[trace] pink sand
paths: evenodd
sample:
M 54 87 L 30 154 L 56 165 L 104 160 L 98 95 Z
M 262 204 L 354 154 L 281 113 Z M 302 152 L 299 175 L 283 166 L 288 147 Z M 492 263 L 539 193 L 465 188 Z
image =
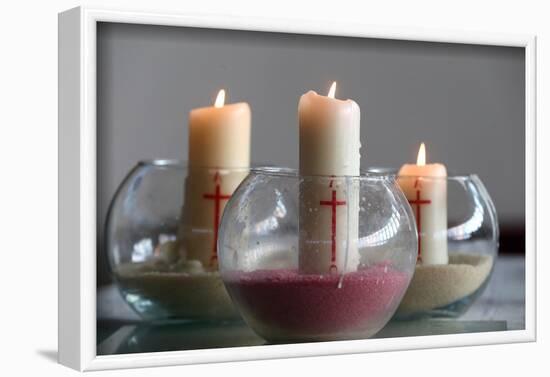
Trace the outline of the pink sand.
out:
M 287 339 L 346 338 L 353 337 L 354 333 L 359 336 L 366 334 L 369 336 L 378 331 L 390 318 L 404 294 L 410 280 L 410 275 L 392 268 L 386 264 L 380 264 L 349 273 L 344 276 L 341 288 L 338 288 L 340 275 L 302 275 L 296 270 L 259 270 L 251 272 L 235 272 L 227 274 L 225 283 L 232 297 L 237 303 L 245 319 L 259 334 L 268 339 Z

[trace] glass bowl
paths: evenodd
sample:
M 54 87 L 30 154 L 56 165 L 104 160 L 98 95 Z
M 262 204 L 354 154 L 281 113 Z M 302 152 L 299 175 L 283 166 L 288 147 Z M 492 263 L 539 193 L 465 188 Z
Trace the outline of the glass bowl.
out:
M 419 177 L 397 177 L 398 181 L 402 187 L 409 187 L 405 191 L 417 219 L 419 247 L 419 260 L 410 286 L 397 311 L 396 318 L 401 319 L 424 317 L 458 317 L 464 313 L 481 294 L 489 281 L 498 252 L 499 231 L 496 210 L 488 193 L 478 176 L 472 174 L 464 176 L 432 177 L 420 177 L 418 189 L 410 190 Z M 435 191 L 439 191 L 440 197 L 439 204 L 432 200 Z M 419 214 L 422 221 L 418 222 Z
M 219 220 L 229 197 L 242 180 L 248 173 L 248 169 L 224 169 L 190 168 L 178 161 L 165 160 L 141 161 L 132 169 L 120 185 L 110 205 L 107 217 L 105 239 L 110 269 L 124 300 L 145 320 L 163 320 L 167 319 L 216 321 L 239 319 L 238 314 L 231 302 L 218 273 L 216 244 Z
M 417 238 L 414 218 L 411 209 L 393 177 L 368 175 L 339 177 L 317 176 L 300 176 L 294 169 L 258 168 L 252 170 L 228 202 L 222 220 L 218 242 L 219 264 L 221 276 L 228 291 L 243 318 L 254 331 L 270 342 L 335 340 L 371 337 L 382 328 L 393 315 L 406 290 L 414 271 L 417 255 Z

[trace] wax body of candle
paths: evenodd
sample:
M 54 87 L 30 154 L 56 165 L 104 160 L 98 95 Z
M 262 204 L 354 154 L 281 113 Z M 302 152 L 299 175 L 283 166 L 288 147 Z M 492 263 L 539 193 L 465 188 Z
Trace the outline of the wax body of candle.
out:
M 249 166 L 250 158 L 250 146 L 251 112 L 248 103 L 237 103 L 214 107 L 207 107 L 195 109 L 190 112 L 189 119 L 189 166 L 194 167 L 221 168 L 241 168 Z
M 248 103 L 237 103 L 215 107 L 208 107 L 191 110 L 189 118 L 189 173 L 185 183 L 185 196 L 179 235 L 182 242 L 182 250 L 187 260 L 199 260 L 205 266 L 215 267 L 217 260 L 216 245 L 219 221 L 229 197 L 248 173 L 247 169 L 250 163 L 250 144 L 251 112 Z
M 419 164 L 406 164 L 402 166 L 398 174 L 398 183 L 410 203 L 417 222 L 418 238 L 418 262 L 427 265 L 448 264 L 447 237 L 447 196 L 446 167 L 441 164 L 427 164 L 423 162 Z
M 360 155 L 360 108 L 352 99 L 344 101 L 319 95 L 311 90 L 302 96 L 299 103 L 299 116 L 300 174 L 305 177 L 300 183 L 299 254 L 299 268 L 302 273 L 318 273 L 356 271 L 359 262 L 359 255 L 357 245 L 359 209 L 359 187 L 357 182 L 342 176 L 359 175 Z

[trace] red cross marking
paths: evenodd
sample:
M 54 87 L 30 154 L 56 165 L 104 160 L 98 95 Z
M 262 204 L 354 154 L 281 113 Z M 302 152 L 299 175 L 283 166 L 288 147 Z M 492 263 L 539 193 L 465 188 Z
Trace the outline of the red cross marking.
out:
M 210 266 L 214 265 L 217 260 L 217 244 L 218 232 L 220 213 L 220 207 L 221 201 L 229 199 L 232 195 L 227 195 L 221 194 L 221 190 L 220 186 L 221 178 L 217 171 L 214 176 L 214 180 L 216 183 L 215 189 L 215 193 L 207 193 L 203 194 L 203 198 L 211 200 L 214 200 L 214 219 L 213 223 L 214 229 L 214 236 L 213 243 L 212 252 L 210 260 Z
M 421 254 L 422 248 L 421 221 L 421 206 L 426 205 L 431 203 L 431 200 L 425 199 L 421 199 L 421 189 L 420 191 L 421 185 L 419 181 L 420 180 L 416 180 L 414 186 L 417 190 L 416 191 L 416 199 L 412 200 L 408 200 L 410 205 L 416 205 L 416 219 L 418 234 L 418 255 L 417 260 L 421 261 L 422 259 Z
M 336 212 L 337 206 L 346 205 L 346 201 L 338 201 L 336 197 L 336 190 L 332 190 L 332 196 L 330 201 L 322 200 L 320 201 L 320 205 L 331 206 L 332 215 L 331 222 L 331 262 L 330 271 L 337 272 L 337 267 L 335 263 L 336 261 L 336 229 L 337 225 L 336 216 Z M 332 180 L 330 186 L 332 188 Z

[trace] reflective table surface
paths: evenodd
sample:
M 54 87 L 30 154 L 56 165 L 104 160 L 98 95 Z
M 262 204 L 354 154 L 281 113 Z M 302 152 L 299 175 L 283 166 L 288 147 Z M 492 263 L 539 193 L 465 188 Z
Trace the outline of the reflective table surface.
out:
M 247 346 L 259 346 L 268 344 L 242 322 L 238 321 L 222 323 L 193 322 L 177 321 L 150 323 L 140 321 L 138 316 L 123 301 L 115 286 L 109 285 L 98 289 L 97 355 L 102 355 L 216 348 Z M 463 317 L 455 319 L 422 319 L 407 321 L 391 321 L 373 338 L 384 338 L 499 331 L 523 329 L 525 321 L 524 294 L 525 290 L 525 265 L 523 257 L 500 256 L 497 261 L 493 275 L 484 293 Z

